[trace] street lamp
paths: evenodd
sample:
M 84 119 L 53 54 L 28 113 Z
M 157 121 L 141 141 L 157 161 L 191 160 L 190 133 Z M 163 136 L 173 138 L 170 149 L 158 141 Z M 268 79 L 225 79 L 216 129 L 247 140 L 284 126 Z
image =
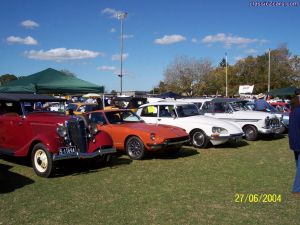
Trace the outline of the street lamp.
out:
M 126 12 L 120 12 L 117 14 L 117 18 L 121 21 L 121 38 L 120 36 L 121 41 L 120 56 L 120 75 L 119 73 L 120 81 L 120 95 L 122 95 L 122 85 L 123 69 L 123 20 L 127 17 L 128 13 Z
M 268 92 L 270 92 L 270 78 L 271 66 L 270 61 L 271 55 L 271 51 L 269 48 L 268 53 Z

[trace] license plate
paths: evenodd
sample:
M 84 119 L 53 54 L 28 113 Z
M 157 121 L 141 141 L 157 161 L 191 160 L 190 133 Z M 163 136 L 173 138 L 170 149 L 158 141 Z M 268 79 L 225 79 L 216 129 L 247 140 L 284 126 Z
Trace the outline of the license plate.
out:
M 236 142 L 240 142 L 242 139 L 242 137 L 235 137 L 231 139 L 232 141 Z
M 242 139 L 242 137 L 237 137 L 235 140 L 236 142 L 240 142 Z
M 68 147 L 63 147 L 59 148 L 59 155 L 74 154 L 76 153 L 76 148 L 75 146 L 72 146 Z

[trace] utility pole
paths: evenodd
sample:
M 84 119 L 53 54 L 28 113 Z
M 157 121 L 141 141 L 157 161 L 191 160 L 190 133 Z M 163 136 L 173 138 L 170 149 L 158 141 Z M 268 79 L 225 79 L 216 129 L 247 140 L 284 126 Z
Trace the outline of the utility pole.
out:
M 225 94 L 227 98 L 228 96 L 228 72 L 227 63 L 228 65 L 227 60 L 227 53 L 225 53 L 225 60 L 226 66 L 225 67 L 226 81 L 226 94 Z
M 119 74 L 120 80 L 120 95 L 122 95 L 123 87 L 122 81 L 123 73 L 123 20 L 127 17 L 127 13 L 125 12 L 119 12 L 117 16 L 118 18 L 121 22 L 121 35 L 120 40 L 121 38 L 120 56 L 120 76 Z

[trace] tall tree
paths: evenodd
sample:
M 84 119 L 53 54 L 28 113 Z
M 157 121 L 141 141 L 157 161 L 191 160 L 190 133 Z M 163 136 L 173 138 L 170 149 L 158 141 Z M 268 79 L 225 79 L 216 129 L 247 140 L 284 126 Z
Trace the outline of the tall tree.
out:
M 220 63 L 219 62 L 219 67 L 225 68 L 226 66 L 226 59 L 224 58 L 223 57 Z
M 161 94 L 168 91 L 168 90 L 165 83 L 162 81 L 160 81 L 159 85 L 155 87 L 151 90 L 148 92 L 151 94 Z
M 14 80 L 16 80 L 19 78 L 12 74 L 3 74 L 5 75 L 1 75 L 0 78 L 0 85 L 2 85 Z
M 164 83 L 169 91 L 172 91 L 183 95 L 190 96 L 194 96 L 199 94 L 199 86 L 203 80 L 204 76 L 211 72 L 213 68 L 210 61 L 203 59 L 198 59 L 190 58 L 185 56 L 181 56 L 176 58 L 167 68 L 164 73 Z
M 291 85 L 293 86 L 300 87 L 300 57 L 295 55 L 291 58 L 290 58 L 289 62 L 293 72 L 292 73 L 290 76 L 291 81 Z
M 226 62 L 224 58 L 217 67 L 213 68 L 212 67 L 210 62 L 206 60 L 197 60 L 192 58 L 186 57 L 177 57 L 166 69 L 164 73 L 164 81 L 159 85 L 159 90 L 170 91 L 189 96 L 213 95 L 218 94 L 225 95 L 225 72 Z M 255 57 L 249 56 L 236 62 L 234 65 L 228 65 L 228 94 L 231 96 L 238 94 L 239 85 L 254 85 L 254 93 L 266 92 L 268 87 L 268 77 L 269 53 L 264 53 Z M 292 86 L 300 87 L 300 57 L 296 55 L 292 55 L 289 51 L 286 45 L 280 45 L 278 48 L 271 51 L 270 58 L 270 81 L 271 89 Z

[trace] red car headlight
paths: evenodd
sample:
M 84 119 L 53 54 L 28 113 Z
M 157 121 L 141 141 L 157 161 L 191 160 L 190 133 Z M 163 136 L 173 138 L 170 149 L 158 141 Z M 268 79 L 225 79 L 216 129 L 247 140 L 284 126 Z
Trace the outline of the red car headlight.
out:
M 57 128 L 57 132 L 60 137 L 65 137 L 67 134 L 67 130 L 65 126 L 59 124 Z

